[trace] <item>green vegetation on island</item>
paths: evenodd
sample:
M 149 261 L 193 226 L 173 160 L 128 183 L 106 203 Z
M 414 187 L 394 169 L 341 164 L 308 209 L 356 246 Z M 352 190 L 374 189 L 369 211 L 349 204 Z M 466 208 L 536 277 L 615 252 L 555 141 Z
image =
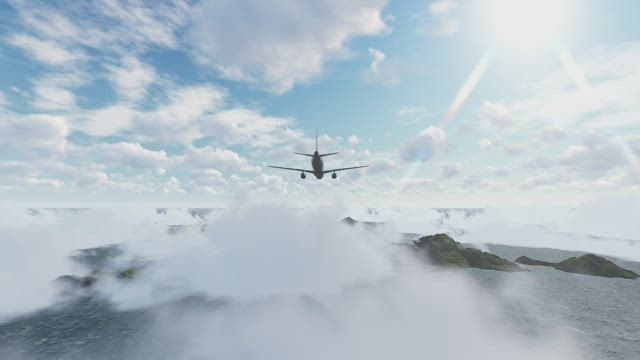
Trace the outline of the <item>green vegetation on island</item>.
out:
M 632 271 L 620 267 L 611 261 L 602 257 L 592 254 L 587 254 L 577 257 L 572 257 L 557 263 L 535 260 L 525 256 L 522 256 L 515 260 L 518 263 L 527 265 L 548 266 L 565 272 L 604 277 L 613 278 L 635 279 L 639 276 Z
M 63 291 L 74 290 L 72 289 L 88 290 L 92 289 L 97 282 L 106 277 L 112 277 L 121 281 L 134 279 L 139 276 L 140 271 L 147 265 L 147 261 L 139 257 L 135 257 L 128 259 L 123 259 L 125 252 L 120 245 L 115 244 L 100 247 L 76 250 L 70 257 L 72 261 L 81 266 L 87 270 L 88 275 L 84 276 L 74 275 L 64 275 L 55 279 L 55 283 L 59 284 L 63 287 Z
M 512 262 L 493 254 L 476 249 L 464 247 L 446 234 L 436 234 L 422 237 L 413 243 L 414 248 L 429 259 L 431 263 L 441 266 L 445 266 L 465 268 L 475 268 L 511 272 L 523 271 L 518 265 Z

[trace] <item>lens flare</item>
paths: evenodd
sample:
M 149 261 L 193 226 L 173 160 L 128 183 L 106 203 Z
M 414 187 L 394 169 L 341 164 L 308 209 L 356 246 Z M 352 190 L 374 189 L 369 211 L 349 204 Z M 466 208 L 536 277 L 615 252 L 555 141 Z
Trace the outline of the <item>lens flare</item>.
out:
M 491 48 L 485 52 L 470 74 L 450 105 L 443 121 L 443 125 L 447 123 L 453 118 L 475 87 L 486 71 L 495 55 L 495 50 Z
M 629 146 L 625 140 L 621 138 L 617 138 L 616 141 L 623 155 L 629 164 L 631 168 L 638 176 L 640 179 L 640 160 L 638 157 Z
M 575 59 L 569 51 L 565 46 L 560 46 L 558 50 L 561 62 L 567 74 L 575 83 L 581 91 L 588 91 L 590 87 L 584 72 Z

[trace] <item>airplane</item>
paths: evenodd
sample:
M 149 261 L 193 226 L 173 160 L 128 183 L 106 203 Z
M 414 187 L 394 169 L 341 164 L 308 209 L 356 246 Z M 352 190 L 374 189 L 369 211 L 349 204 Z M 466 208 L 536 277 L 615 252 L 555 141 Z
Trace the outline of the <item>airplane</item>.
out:
M 301 172 L 300 178 L 305 179 L 307 173 L 313 174 L 317 179 L 322 179 L 324 175 L 328 173 L 332 173 L 331 177 L 334 179 L 338 178 L 336 172 L 355 169 L 364 168 L 368 167 L 370 165 L 356 166 L 352 167 L 340 168 L 328 170 L 324 170 L 324 166 L 323 162 L 322 157 L 339 154 L 336 152 L 324 154 L 319 154 L 318 149 L 318 140 L 317 129 L 316 132 L 316 149 L 313 154 L 299 153 L 296 152 L 297 155 L 307 156 L 312 158 L 311 163 L 313 170 L 309 170 L 303 169 L 274 166 L 268 165 L 268 167 L 279 169 L 297 171 Z

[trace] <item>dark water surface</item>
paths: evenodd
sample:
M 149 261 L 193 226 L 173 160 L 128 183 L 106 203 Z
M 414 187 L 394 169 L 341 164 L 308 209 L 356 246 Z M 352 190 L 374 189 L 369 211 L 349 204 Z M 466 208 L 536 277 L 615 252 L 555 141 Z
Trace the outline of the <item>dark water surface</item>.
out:
M 547 327 L 561 327 L 575 337 L 594 359 L 629 360 L 640 359 L 640 280 L 611 279 L 566 273 L 549 268 L 524 266 L 529 272 L 517 274 L 478 270 L 470 270 L 471 275 L 485 287 L 499 292 L 505 282 L 516 283 L 522 281 L 527 290 L 520 293 L 516 290 L 504 296 L 511 297 L 510 301 L 505 301 L 505 312 L 517 331 L 533 334 Z M 154 320 L 158 312 L 178 313 L 186 308 L 214 311 L 225 303 L 196 296 L 169 304 L 135 310 L 119 310 L 107 301 L 89 297 L 74 299 L 0 324 L 0 359 L 20 360 L 51 359 L 75 360 L 80 359 L 176 359 L 174 339 L 148 331 L 154 327 Z M 548 249 L 537 249 L 494 245 L 489 247 L 492 252 L 512 260 L 523 254 L 541 260 L 557 261 L 580 253 Z M 616 261 L 620 265 L 640 273 L 640 263 Z M 535 312 L 525 308 L 535 303 Z M 512 301 L 520 297 L 522 301 Z

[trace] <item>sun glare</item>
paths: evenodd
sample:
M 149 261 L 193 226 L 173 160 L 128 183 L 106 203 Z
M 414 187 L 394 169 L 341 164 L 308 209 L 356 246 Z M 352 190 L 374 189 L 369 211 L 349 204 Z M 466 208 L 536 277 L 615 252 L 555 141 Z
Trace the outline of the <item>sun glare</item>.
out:
M 491 0 L 489 4 L 489 21 L 493 35 L 500 45 L 513 48 L 530 48 L 545 45 L 555 41 L 562 36 L 568 20 L 567 13 L 567 0 Z

